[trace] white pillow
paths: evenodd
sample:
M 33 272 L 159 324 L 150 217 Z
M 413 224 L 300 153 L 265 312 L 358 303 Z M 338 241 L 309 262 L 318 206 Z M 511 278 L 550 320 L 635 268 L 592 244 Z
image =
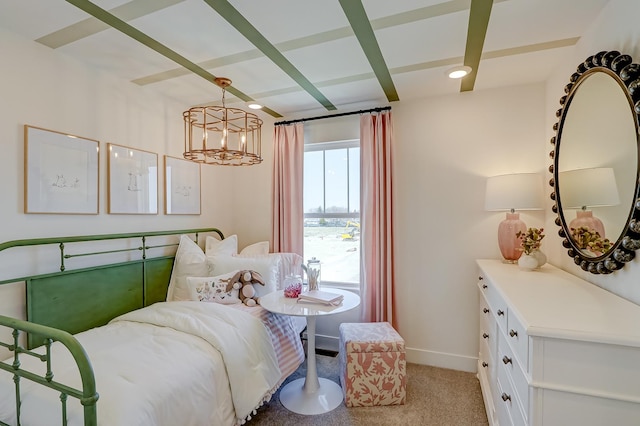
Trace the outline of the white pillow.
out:
M 191 300 L 195 301 L 212 302 L 223 304 L 236 304 L 241 303 L 238 289 L 232 289 L 227 292 L 226 289 L 230 279 L 239 271 L 234 271 L 229 273 L 213 277 L 186 277 L 187 286 L 189 289 Z
M 256 296 L 260 297 L 264 295 L 277 290 L 280 282 L 279 271 L 280 258 L 276 256 L 244 257 L 225 255 L 217 255 L 215 256 L 207 256 L 212 268 L 212 275 L 219 275 L 228 273 L 239 270 L 253 270 L 259 273 L 263 278 L 266 286 L 254 285 L 256 292 Z
M 222 240 L 218 240 L 218 239 L 212 236 L 207 236 L 206 240 L 205 249 L 206 256 L 210 256 L 220 254 L 236 255 L 238 243 L 237 242 L 237 235 L 234 234 Z
M 241 256 L 247 256 L 249 257 L 259 255 L 269 254 L 269 250 L 270 246 L 269 241 L 263 241 L 261 242 L 255 243 L 248 246 L 241 250 L 239 254 Z
M 274 253 L 270 256 L 276 256 L 281 259 L 279 267 L 280 280 L 278 290 L 284 289 L 282 288 L 282 284 L 285 278 L 289 275 L 299 275 L 302 277 L 304 273 L 301 265 L 303 264 L 303 257 L 295 253 L 288 253 Z
M 176 253 L 167 294 L 167 301 L 178 301 L 191 299 L 189 290 L 186 281 L 186 277 L 205 277 L 209 275 L 209 266 L 205 254 L 199 246 L 186 235 L 180 236 L 180 242 Z
M 283 290 L 283 283 L 285 278 L 290 274 L 303 276 L 304 272 L 301 265 L 303 264 L 303 257 L 295 253 L 282 252 L 284 253 L 272 253 L 253 256 L 253 258 L 262 258 L 275 257 L 281 259 L 278 263 L 278 277 L 277 290 Z

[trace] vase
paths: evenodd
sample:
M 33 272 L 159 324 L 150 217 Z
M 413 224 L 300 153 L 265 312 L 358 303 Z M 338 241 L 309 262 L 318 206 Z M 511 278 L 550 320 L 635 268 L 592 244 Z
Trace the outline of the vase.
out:
M 546 256 L 542 251 L 538 250 L 534 250 L 531 254 L 533 256 L 537 259 L 538 265 L 538 267 L 540 267 L 544 265 L 547 261 L 547 257 Z
M 530 271 L 535 269 L 538 268 L 539 264 L 538 265 L 538 260 L 535 256 L 531 254 L 526 254 L 524 252 L 518 260 L 518 265 L 521 269 Z
M 519 213 L 506 213 L 506 219 L 501 222 L 498 229 L 498 244 L 505 263 L 516 263 L 522 254 L 520 247 L 521 240 L 515 235 L 519 232 L 526 232 L 526 226 L 524 222 L 519 219 Z

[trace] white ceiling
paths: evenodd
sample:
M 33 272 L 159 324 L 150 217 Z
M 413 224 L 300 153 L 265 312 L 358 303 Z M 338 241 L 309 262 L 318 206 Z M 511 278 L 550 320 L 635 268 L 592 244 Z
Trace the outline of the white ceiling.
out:
M 393 104 L 383 89 L 387 83 L 378 79 L 339 0 L 94 0 L 93 4 L 126 23 L 153 43 L 159 43 L 212 76 L 223 76 L 233 80 L 233 87 L 281 116 L 292 117 L 328 114 Z M 176 99 L 188 106 L 220 102 L 221 90 L 205 77 L 194 73 L 126 34 L 105 24 L 71 3 L 92 4 L 85 0 L 22 0 L 1 2 L 0 26 L 132 82 Z M 382 67 L 391 77 L 391 85 L 400 100 L 459 92 L 462 82 L 445 78 L 445 70 L 464 61 L 472 0 L 361 0 L 373 33 L 383 60 Z M 543 81 L 594 20 L 608 0 L 494 0 L 473 90 Z M 259 34 L 281 59 L 273 61 L 264 52 L 213 8 L 218 5 L 237 11 Z M 228 93 L 226 103 L 244 102 Z M 325 98 L 332 107 L 324 107 L 318 96 Z M 360 0 L 342 0 L 342 3 L 358 4 Z M 306 91 L 300 77 L 309 83 Z

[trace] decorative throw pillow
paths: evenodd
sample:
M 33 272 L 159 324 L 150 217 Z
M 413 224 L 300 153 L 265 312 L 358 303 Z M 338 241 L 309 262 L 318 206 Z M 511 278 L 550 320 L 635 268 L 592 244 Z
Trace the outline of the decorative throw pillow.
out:
M 226 255 L 206 256 L 211 265 L 212 275 L 219 275 L 228 273 L 239 270 L 253 270 L 259 273 L 265 281 L 265 286 L 257 285 L 253 285 L 256 292 L 256 296 L 260 297 L 266 294 L 277 290 L 280 279 L 279 274 L 280 257 L 275 256 L 243 257 Z
M 234 271 L 229 273 L 213 277 L 187 277 L 186 280 L 190 293 L 190 298 L 195 301 L 212 302 L 223 304 L 236 304 L 241 302 L 238 289 L 232 289 L 227 292 L 226 289 L 230 279 L 239 271 Z
M 209 266 L 205 254 L 199 246 L 186 235 L 181 235 L 180 242 L 176 254 L 170 280 L 166 301 L 174 301 L 191 300 L 190 293 L 187 286 L 186 277 L 205 277 L 209 275 Z
M 257 255 L 261 255 L 268 254 L 270 246 L 269 241 L 264 241 L 255 243 L 245 247 L 240 251 L 239 256 L 245 256 L 249 257 Z
M 205 252 L 207 256 L 211 256 L 221 254 L 236 255 L 238 243 L 237 242 L 237 235 L 234 234 L 222 240 L 218 240 L 218 239 L 212 236 L 207 236 L 206 241 L 205 248 Z

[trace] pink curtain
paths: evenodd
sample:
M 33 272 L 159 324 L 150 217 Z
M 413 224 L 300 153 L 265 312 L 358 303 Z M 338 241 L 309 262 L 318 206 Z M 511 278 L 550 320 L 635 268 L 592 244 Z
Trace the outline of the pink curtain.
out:
M 392 150 L 393 136 L 391 111 L 374 114 L 363 114 L 360 119 L 361 183 L 361 248 L 362 252 L 361 275 L 361 316 L 363 321 L 368 322 L 388 321 L 397 328 L 394 306 L 393 236 L 392 221 Z
M 303 122 L 291 125 L 279 125 L 274 127 L 274 153 L 272 210 L 273 216 L 272 236 L 271 240 L 273 252 L 287 252 L 302 255 L 303 251 L 303 173 L 304 147 L 304 127 Z

